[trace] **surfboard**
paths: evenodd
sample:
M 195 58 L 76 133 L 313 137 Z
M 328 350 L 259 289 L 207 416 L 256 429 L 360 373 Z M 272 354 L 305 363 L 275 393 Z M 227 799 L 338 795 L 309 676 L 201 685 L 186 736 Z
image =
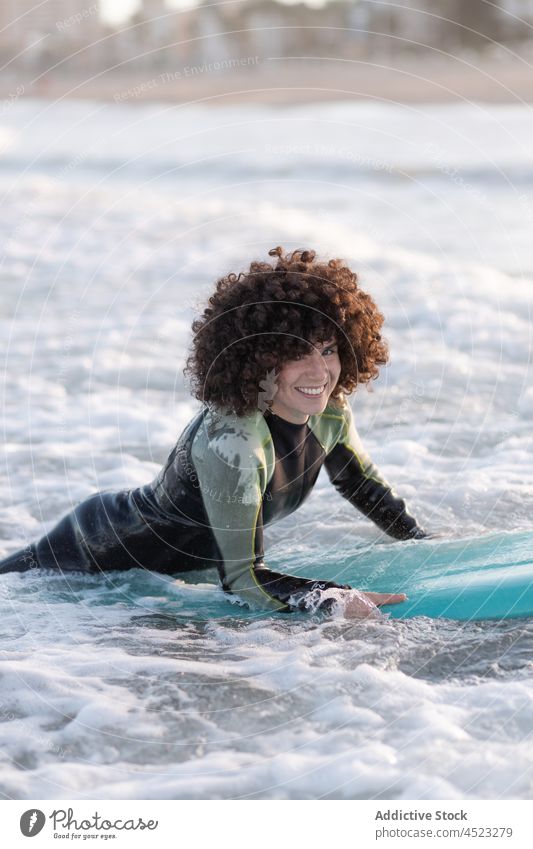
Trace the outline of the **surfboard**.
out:
M 382 611 L 394 618 L 405 619 L 420 616 L 464 621 L 494 619 L 500 620 L 533 616 L 533 532 L 499 534 L 452 541 L 428 540 L 399 543 L 378 543 L 360 552 L 344 549 L 306 555 L 307 564 L 313 561 L 313 570 L 304 569 L 300 558 L 298 572 L 308 577 L 330 578 L 358 589 L 379 592 L 405 592 L 409 598 L 406 602 L 382 607 Z M 291 572 L 290 558 L 296 560 L 294 556 L 283 560 L 283 571 Z

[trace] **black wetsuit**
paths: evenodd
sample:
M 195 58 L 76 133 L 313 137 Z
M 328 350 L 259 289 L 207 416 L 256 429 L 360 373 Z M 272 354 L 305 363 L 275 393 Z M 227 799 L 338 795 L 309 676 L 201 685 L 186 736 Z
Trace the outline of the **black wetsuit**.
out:
M 168 574 L 216 566 L 224 589 L 235 594 L 255 608 L 282 610 L 303 609 L 307 595 L 340 586 L 332 581 L 315 581 L 271 571 L 263 562 L 263 526 L 294 512 L 308 496 L 323 464 L 338 491 L 389 535 L 399 539 L 419 538 L 426 535 L 363 451 L 348 403 L 339 406 L 330 404 L 322 414 L 309 417 L 307 424 L 293 424 L 269 412 L 238 417 L 203 408 L 188 424 L 153 483 L 131 490 L 99 492 L 84 500 L 40 540 L 0 562 L 0 572 L 24 571 L 36 566 L 88 572 L 139 567 Z

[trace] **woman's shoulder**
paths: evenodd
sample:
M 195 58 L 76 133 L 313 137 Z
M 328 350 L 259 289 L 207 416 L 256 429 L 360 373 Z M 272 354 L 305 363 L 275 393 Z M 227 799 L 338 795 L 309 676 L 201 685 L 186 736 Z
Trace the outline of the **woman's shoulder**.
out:
M 210 405 L 205 409 L 202 423 L 198 429 L 195 441 L 195 450 L 207 450 L 216 454 L 223 459 L 232 458 L 241 453 L 265 455 L 271 441 L 270 432 L 262 413 L 258 411 L 245 416 L 237 416 L 231 412 Z
M 309 426 L 327 454 L 331 451 L 333 447 L 337 444 L 350 425 L 352 418 L 351 408 L 345 396 L 341 395 L 338 399 L 331 399 L 322 413 L 315 416 L 311 416 L 309 420 Z
M 344 419 L 351 415 L 351 409 L 346 396 L 342 393 L 337 399 L 330 399 L 322 415 L 328 418 L 336 418 Z

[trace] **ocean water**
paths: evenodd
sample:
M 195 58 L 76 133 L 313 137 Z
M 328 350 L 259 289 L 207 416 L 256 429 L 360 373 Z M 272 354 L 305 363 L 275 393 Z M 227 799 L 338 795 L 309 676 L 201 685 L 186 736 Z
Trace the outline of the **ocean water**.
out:
M 418 543 L 456 552 L 458 540 L 527 534 L 532 529 L 533 469 L 530 434 L 533 412 L 530 364 L 533 279 L 531 111 L 527 106 L 338 104 L 276 108 L 46 102 L 21 100 L 0 111 L 0 322 L 3 346 L 0 552 L 3 556 L 35 539 L 75 504 L 95 490 L 139 485 L 152 479 L 196 408 L 182 374 L 193 317 L 219 274 L 240 269 L 275 245 L 303 247 L 348 259 L 384 312 L 392 360 L 370 392 L 363 388 L 351 399 L 361 436 L 372 458 L 437 540 Z M 366 621 L 252 613 L 224 599 L 212 571 L 173 578 L 136 571 L 99 577 L 36 574 L 0 576 L 0 794 L 5 798 L 382 798 L 419 799 L 530 798 L 533 792 L 533 620 L 457 623 L 448 620 L 378 618 Z M 319 555 L 340 542 L 362 557 L 396 555 L 406 544 L 389 540 L 336 494 L 324 474 L 301 511 L 267 530 L 267 550 L 277 565 L 300 558 L 310 576 L 327 578 Z

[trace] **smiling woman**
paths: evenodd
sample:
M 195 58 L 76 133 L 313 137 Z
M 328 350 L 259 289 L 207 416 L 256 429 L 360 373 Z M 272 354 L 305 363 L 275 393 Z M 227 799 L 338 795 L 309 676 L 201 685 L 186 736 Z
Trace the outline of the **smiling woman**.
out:
M 363 451 L 345 395 L 375 377 L 389 355 L 380 334 L 383 318 L 371 297 L 359 288 L 356 275 L 340 260 L 318 261 L 313 251 L 297 251 L 286 255 L 280 247 L 270 251 L 277 263 L 252 262 L 247 271 L 221 278 L 202 315 L 193 323 L 194 338 L 186 369 L 202 408 L 184 430 L 155 481 L 142 487 L 118 492 L 97 492 L 72 510 L 48 534 L 0 563 L 0 573 L 42 567 L 89 572 L 138 567 L 169 574 L 217 565 L 223 589 L 255 609 L 278 611 L 342 609 L 346 616 L 367 616 L 382 604 L 402 602 L 404 595 L 362 593 L 331 581 L 315 581 L 271 571 L 264 562 L 262 527 L 295 511 L 309 495 L 323 465 L 337 490 L 380 528 L 397 539 L 419 538 L 426 535 Z

